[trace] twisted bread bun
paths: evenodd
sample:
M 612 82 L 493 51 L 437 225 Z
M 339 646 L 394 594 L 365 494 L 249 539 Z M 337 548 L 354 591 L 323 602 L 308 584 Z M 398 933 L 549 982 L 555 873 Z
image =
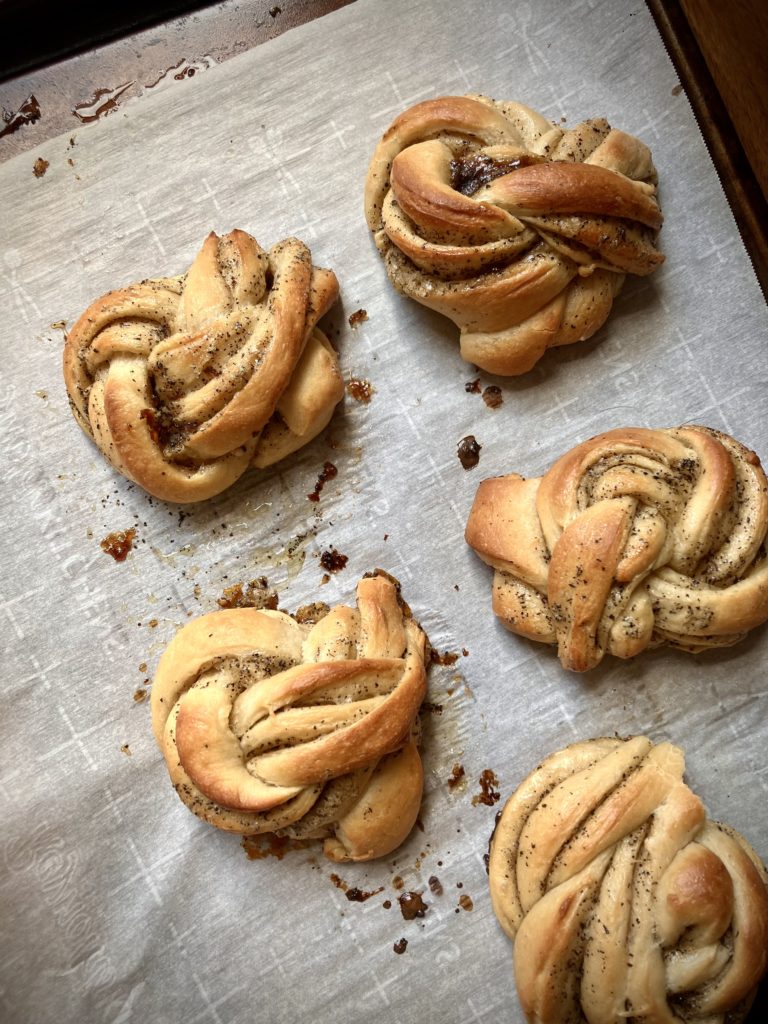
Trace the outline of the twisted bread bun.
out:
M 501 926 L 514 942 L 514 967 L 519 998 L 528 1021 L 546 1024 L 587 1020 L 592 1024 L 621 1024 L 628 1020 L 652 1024 L 670 1024 L 684 1020 L 696 1024 L 736 1024 L 745 1018 L 768 959 L 768 875 L 753 849 L 741 835 L 724 825 L 708 820 L 701 802 L 683 781 L 683 751 L 667 743 L 654 745 L 645 736 L 628 739 L 595 739 L 575 744 L 548 757 L 518 788 L 502 810 L 490 846 L 489 881 L 493 906 Z
M 92 303 L 69 332 L 64 352 L 64 376 L 74 417 L 116 469 L 158 498 L 180 503 L 209 498 L 231 485 L 249 466 L 266 467 L 306 444 L 326 426 L 344 391 L 335 352 L 316 323 L 338 297 L 338 283 L 333 272 L 313 266 L 309 249 L 297 239 L 284 240 L 265 253 L 252 236 L 237 229 L 220 238 L 212 232 L 184 277 L 147 280 L 110 293 Z
M 153 729 L 178 795 L 194 814 L 223 830 L 249 835 L 269 832 L 299 838 L 325 838 L 324 852 L 332 861 L 365 860 L 386 855 L 403 842 L 414 825 L 421 802 L 423 771 L 417 747 L 417 714 L 426 692 L 425 635 L 400 600 L 396 583 L 384 574 L 363 578 L 357 586 L 357 610 L 338 605 L 311 628 L 282 612 L 243 608 L 218 611 L 191 621 L 175 636 L 160 659 L 151 694 Z
M 461 330 L 461 354 L 465 360 L 495 374 L 516 375 L 531 369 L 548 348 L 587 339 L 602 326 L 627 273 L 648 275 L 664 260 L 655 245 L 662 218 L 656 199 L 656 173 L 648 147 L 633 137 L 613 129 L 604 119 L 589 120 L 566 132 L 522 104 L 494 101 L 482 96 L 447 96 L 419 103 L 405 111 L 388 127 L 371 160 L 365 187 L 365 215 L 395 289 L 451 318 Z
M 700 425 L 670 429 L 625 428 L 604 433 L 579 445 L 559 459 L 543 477 L 527 480 L 515 473 L 480 483 L 464 534 L 468 543 L 494 569 L 493 610 L 510 630 L 535 640 L 556 645 L 563 666 L 581 672 L 596 666 L 607 652 L 626 659 L 653 645 L 667 644 L 693 652 L 737 643 L 751 629 L 768 620 L 768 559 L 765 552 L 768 527 L 768 484 L 757 455 L 727 435 Z

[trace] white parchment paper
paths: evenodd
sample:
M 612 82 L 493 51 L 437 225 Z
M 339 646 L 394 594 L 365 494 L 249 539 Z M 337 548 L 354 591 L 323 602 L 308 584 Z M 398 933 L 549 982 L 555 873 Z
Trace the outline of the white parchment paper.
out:
M 2 322 L 3 569 L 0 588 L 4 650 L 0 760 L 0 1019 L 17 1024 L 136 1021 L 235 1024 L 296 1021 L 469 1022 L 522 1021 L 511 974 L 511 947 L 491 915 L 483 857 L 497 808 L 473 803 L 483 769 L 495 771 L 503 797 L 549 752 L 589 735 L 641 732 L 685 746 L 689 780 L 715 817 L 731 822 L 767 856 L 765 671 L 768 639 L 763 628 L 732 650 L 694 658 L 662 649 L 625 664 L 611 659 L 585 678 L 563 672 L 553 652 L 506 633 L 490 612 L 491 573 L 462 542 L 464 525 L 479 479 L 513 470 L 536 476 L 571 445 L 605 428 L 701 422 L 726 431 L 768 457 L 766 308 L 694 118 L 644 5 L 610 1 L 358 2 L 156 95 L 1 166 L 0 307 Z M 433 668 L 425 741 L 427 789 L 419 828 L 394 858 L 335 870 L 345 884 L 382 892 L 363 903 L 348 902 L 316 848 L 250 861 L 237 840 L 197 821 L 175 797 L 150 731 L 148 702 L 135 703 L 168 639 L 190 616 L 212 610 L 225 587 L 266 574 L 287 611 L 311 600 L 352 601 L 359 576 L 377 565 L 390 570 L 439 651 L 463 651 L 455 665 Z M 427 96 L 471 91 L 524 102 L 557 121 L 601 115 L 650 144 L 660 174 L 666 263 L 655 276 L 627 284 L 605 328 L 590 342 L 551 353 L 524 379 L 496 382 L 461 362 L 454 325 L 393 293 L 363 222 L 361 186 L 378 136 L 400 110 Z M 366 378 L 376 390 L 367 407 L 348 398 L 326 434 L 273 472 L 247 474 L 229 493 L 180 515 L 113 473 L 69 414 L 60 372 L 61 330 L 101 293 L 142 278 L 183 273 L 209 229 L 252 232 L 264 246 L 295 233 L 340 277 L 343 301 L 331 320 L 345 375 Z M 424 919 L 405 922 L 396 903 L 395 875 L 430 904 Z M 105 534 L 132 527 L 138 532 L 133 552 L 119 565 L 99 548 Z M 483 445 L 479 467 L 466 473 L 456 457 L 456 442 L 469 433 Z M 463 385 L 474 378 L 502 386 L 504 406 L 493 411 Z M 323 586 L 319 554 L 332 546 L 349 557 L 348 566 Z M 316 507 L 306 499 L 326 458 L 339 468 Z M 464 788 L 446 785 L 456 763 L 467 771 Z M 352 331 L 346 317 L 362 306 L 370 318 Z M 38 155 L 50 162 L 43 178 L 31 173 Z M 436 896 L 426 884 L 434 874 L 445 891 Z

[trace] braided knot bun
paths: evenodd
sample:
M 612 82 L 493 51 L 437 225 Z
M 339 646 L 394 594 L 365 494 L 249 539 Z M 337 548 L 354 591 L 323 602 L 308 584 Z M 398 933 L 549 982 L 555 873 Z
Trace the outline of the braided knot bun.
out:
M 92 303 L 70 330 L 64 352 L 64 375 L 74 417 L 114 467 L 156 497 L 173 502 L 189 502 L 211 497 L 233 484 L 249 466 L 266 467 L 307 443 L 326 426 L 344 391 L 335 352 L 316 323 L 338 297 L 338 283 L 333 272 L 313 266 L 309 249 L 297 239 L 286 239 L 265 252 L 250 235 L 236 229 L 221 238 L 211 232 L 188 272 L 183 277 L 147 280 L 110 293 Z
M 595 739 L 575 744 L 548 757 L 518 788 L 502 810 L 490 847 L 489 880 L 493 906 L 502 928 L 515 941 L 514 964 L 519 998 L 528 1020 L 543 1024 L 589 1020 L 590 1024 L 616 1024 L 628 1020 L 653 1024 L 739 1022 L 746 1016 L 768 958 L 768 875 L 753 849 L 738 832 L 708 819 L 700 800 L 683 781 L 683 751 L 665 742 L 655 746 L 645 736 L 628 739 Z
M 217 611 L 190 622 L 175 636 L 160 659 L 151 695 L 154 732 L 178 795 L 194 814 L 219 828 L 246 835 L 276 833 L 297 838 L 325 838 L 324 852 L 332 861 L 365 860 L 386 855 L 403 842 L 414 825 L 421 802 L 423 771 L 417 747 L 417 714 L 426 692 L 425 635 L 400 600 L 397 584 L 384 574 L 363 578 L 357 586 L 357 609 L 336 606 L 314 625 L 303 624 L 283 612 L 245 608 Z
M 656 199 L 656 173 L 648 148 L 634 137 L 613 129 L 604 119 L 589 120 L 566 132 L 522 104 L 494 101 L 481 96 L 447 96 L 419 103 L 405 111 L 388 127 L 371 160 L 365 188 L 366 218 L 395 289 L 451 318 L 461 330 L 461 355 L 468 361 L 494 374 L 517 375 L 531 369 L 548 348 L 587 339 L 603 324 L 627 273 L 648 275 L 664 260 L 655 244 L 662 217 Z
M 768 559 L 765 552 L 768 527 L 768 483 L 756 454 L 725 434 L 698 425 L 672 429 L 621 428 L 593 437 L 561 457 L 542 478 L 527 479 L 514 474 L 481 482 L 465 529 L 466 540 L 482 559 L 495 568 L 492 608 L 510 630 L 535 640 L 556 645 L 563 666 L 579 672 L 595 667 L 606 652 L 628 659 L 652 645 L 667 644 L 693 652 L 734 644 L 768 618 Z

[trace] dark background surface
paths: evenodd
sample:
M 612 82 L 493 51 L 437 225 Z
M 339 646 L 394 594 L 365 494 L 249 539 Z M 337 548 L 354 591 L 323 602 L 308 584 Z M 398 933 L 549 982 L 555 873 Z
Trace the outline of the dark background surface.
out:
M 0 80 L 4 80 L 67 57 L 105 44 L 110 41 L 196 10 L 213 5 L 205 0 L 132 0 L 127 4 L 117 3 L 99 4 L 75 2 L 67 3 L 53 3 L 48 0 L 0 0 Z

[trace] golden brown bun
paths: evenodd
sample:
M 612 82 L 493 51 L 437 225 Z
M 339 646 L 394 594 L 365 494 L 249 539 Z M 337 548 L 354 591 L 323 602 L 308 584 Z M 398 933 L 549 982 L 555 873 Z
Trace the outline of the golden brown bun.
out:
M 178 795 L 196 815 L 222 829 L 247 835 L 271 832 L 297 837 L 325 838 L 325 854 L 335 861 L 366 860 L 388 854 L 405 840 L 417 818 L 423 787 L 423 772 L 416 744 L 418 712 L 426 691 L 425 635 L 399 600 L 397 584 L 384 574 L 363 578 L 357 586 L 357 609 L 339 605 L 313 626 L 303 625 L 285 613 L 247 608 L 217 611 L 193 620 L 177 633 L 160 659 L 151 695 L 154 732 Z
M 614 1024 L 626 1020 L 671 1024 L 682 1019 L 692 1024 L 737 1023 L 745 1018 L 768 959 L 768 875 L 756 854 L 741 834 L 708 819 L 699 799 L 683 781 L 683 751 L 666 742 L 655 746 L 645 736 L 626 739 L 594 739 L 571 746 L 548 757 L 515 791 L 500 815 L 490 848 L 489 881 L 493 906 L 502 928 L 515 941 L 514 964 L 519 998 L 528 1021 L 545 1024 L 587 1020 L 592 1024 Z
M 529 371 L 548 348 L 587 339 L 604 323 L 626 274 L 648 275 L 664 260 L 655 245 L 662 218 L 656 198 L 656 172 L 646 145 L 597 118 L 565 131 L 522 104 L 498 102 L 479 96 L 446 96 L 416 104 L 398 117 L 385 133 L 372 158 L 364 190 L 366 218 L 395 289 L 451 318 L 461 330 L 461 353 L 467 361 L 495 374 L 516 375 Z
M 484 481 L 478 489 L 465 532 L 466 541 L 494 570 L 493 609 L 510 631 L 556 646 L 563 666 L 579 672 L 595 667 L 606 652 L 628 659 L 650 646 L 667 644 L 693 652 L 736 644 L 751 629 L 768 620 L 768 484 L 757 455 L 727 435 L 699 425 L 671 429 L 624 428 L 604 433 L 579 445 L 560 458 L 543 477 L 526 480 L 516 474 Z
M 157 498 L 182 503 L 209 498 L 231 485 L 251 465 L 264 468 L 312 440 L 327 424 L 344 391 L 335 352 L 316 323 L 338 297 L 338 283 L 333 272 L 313 266 L 309 249 L 297 239 L 283 240 L 266 253 L 250 235 L 236 229 L 221 238 L 211 232 L 187 274 L 180 278 L 147 280 L 110 293 L 92 303 L 69 332 L 64 352 L 64 376 L 74 417 L 114 467 Z

